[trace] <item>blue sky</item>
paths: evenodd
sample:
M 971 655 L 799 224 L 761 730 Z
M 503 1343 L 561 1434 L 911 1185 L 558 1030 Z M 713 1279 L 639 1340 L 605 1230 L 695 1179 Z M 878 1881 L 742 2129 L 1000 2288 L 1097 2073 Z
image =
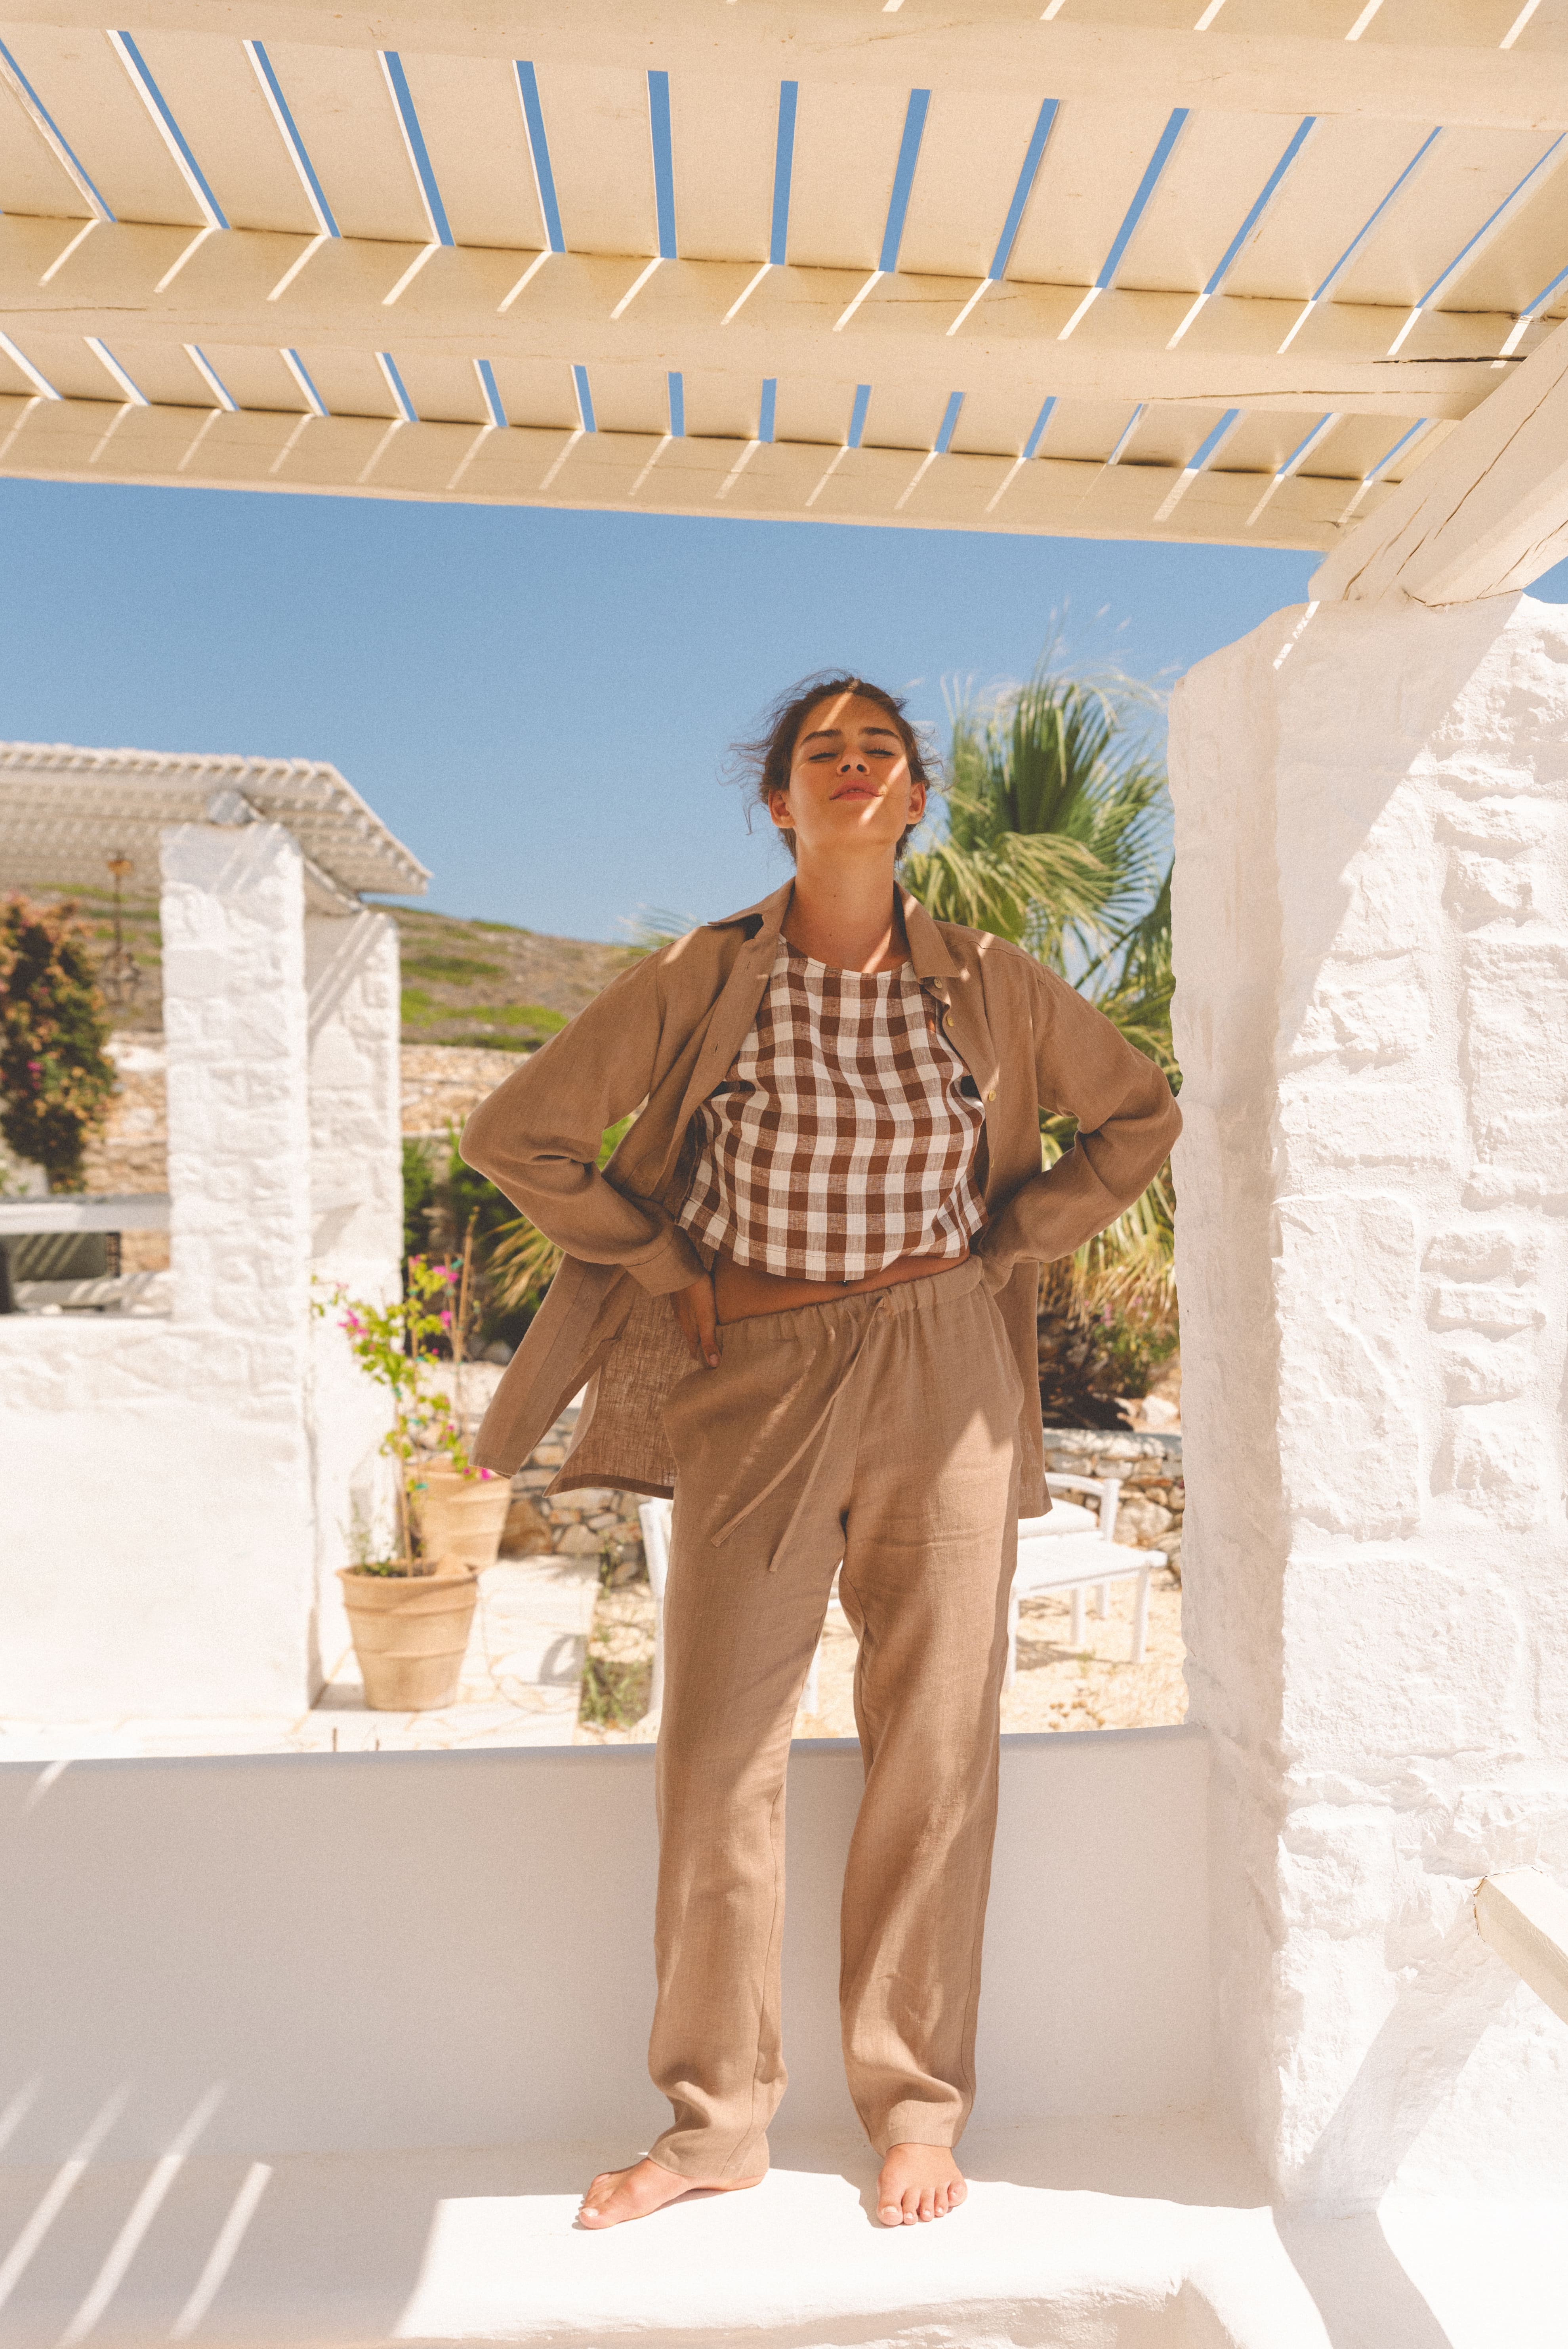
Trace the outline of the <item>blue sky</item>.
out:
M 808 670 L 841 663 L 908 693 L 916 717 L 941 719 L 944 679 L 986 684 L 1026 674 L 1059 611 L 1074 665 L 1114 663 L 1158 685 L 1305 594 L 1314 558 L 1305 554 L 1049 539 L 8 481 L 0 482 L 0 738 L 160 749 L 298 755 L 331 759 L 433 871 L 432 906 L 583 937 L 614 938 L 642 905 L 707 916 L 750 901 L 782 877 L 781 850 L 747 828 L 737 793 L 718 781 L 725 750 L 777 690 Z M 1568 600 L 1568 565 L 1535 589 Z

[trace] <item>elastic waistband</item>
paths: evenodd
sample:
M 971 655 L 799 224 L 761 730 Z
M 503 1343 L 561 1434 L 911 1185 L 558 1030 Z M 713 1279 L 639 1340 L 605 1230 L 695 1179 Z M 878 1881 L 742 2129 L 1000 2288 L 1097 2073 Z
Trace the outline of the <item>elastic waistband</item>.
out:
M 842 1316 L 855 1327 L 880 1310 L 884 1315 L 905 1314 L 944 1306 L 970 1294 L 984 1282 L 984 1268 L 980 1258 L 971 1256 L 956 1266 L 878 1289 L 861 1291 L 772 1314 L 755 1315 L 720 1325 L 723 1343 L 765 1338 L 798 1338 L 821 1329 L 824 1316 Z

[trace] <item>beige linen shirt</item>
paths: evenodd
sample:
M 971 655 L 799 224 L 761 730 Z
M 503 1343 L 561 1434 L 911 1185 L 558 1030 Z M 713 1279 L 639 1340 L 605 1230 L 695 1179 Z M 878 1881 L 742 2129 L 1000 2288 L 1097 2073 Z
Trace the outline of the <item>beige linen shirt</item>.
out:
M 754 906 L 701 927 L 635 965 L 504 1081 L 468 1120 L 461 1154 L 563 1249 L 565 1259 L 487 1411 L 472 1456 L 482 1466 L 511 1474 L 583 1386 L 588 1389 L 573 1444 L 552 1491 L 603 1485 L 667 1495 L 675 1476 L 661 1415 L 666 1392 L 693 1368 L 667 1296 L 699 1277 L 703 1260 L 676 1220 L 696 1161 L 699 1106 L 727 1074 L 767 992 L 792 882 Z M 908 893 L 901 895 L 913 969 L 940 1007 L 940 1025 L 976 1082 L 986 1113 L 979 1173 L 989 1220 L 976 1246 L 1023 1375 L 1021 1513 L 1047 1508 L 1036 1324 L 1038 1264 L 1071 1252 L 1135 1201 L 1168 1155 L 1181 1121 L 1163 1074 L 1067 983 L 1005 940 L 934 919 Z M 1049 1169 L 1041 1169 L 1039 1111 L 1076 1117 L 1076 1143 Z M 595 1164 L 604 1129 L 641 1109 L 603 1172 Z

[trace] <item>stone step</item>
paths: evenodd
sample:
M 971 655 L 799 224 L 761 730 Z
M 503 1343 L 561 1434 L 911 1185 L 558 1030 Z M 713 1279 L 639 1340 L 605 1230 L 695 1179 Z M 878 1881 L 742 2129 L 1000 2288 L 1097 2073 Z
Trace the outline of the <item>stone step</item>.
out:
M 972 2133 L 965 2147 L 970 2199 L 945 2221 L 889 2231 L 874 2220 L 875 2158 L 851 2138 L 781 2139 L 771 2175 L 754 2192 L 690 2197 L 653 2219 L 600 2234 L 573 2227 L 580 2191 L 595 2169 L 627 2157 L 626 2144 L 247 2158 L 243 2154 L 0 2173 L 0 2341 L 15 2349 L 144 2349 L 175 2341 L 204 2349 L 371 2349 L 384 2344 L 579 2344 L 582 2349 L 1561 2349 L 1560 2210 L 1410 2200 L 1349 2219 L 1271 2211 L 1236 2147 L 1202 2115 L 1157 2120 L 1071 2122 Z

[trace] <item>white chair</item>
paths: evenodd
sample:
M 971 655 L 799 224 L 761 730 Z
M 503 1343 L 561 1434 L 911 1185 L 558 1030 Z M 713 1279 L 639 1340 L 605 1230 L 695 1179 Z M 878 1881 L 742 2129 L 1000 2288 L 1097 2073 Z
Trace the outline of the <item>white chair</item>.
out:
M 662 1710 L 665 1679 L 664 1636 L 664 1601 L 668 1568 L 673 1505 L 669 1499 L 653 1498 L 641 1502 L 638 1511 L 650 1583 L 655 1607 L 655 1649 L 648 1706 L 640 1726 L 646 1730 L 656 1730 Z M 818 1709 L 820 1642 L 810 1663 L 802 1699 L 802 1710 L 814 1715 Z
M 1084 1639 L 1084 1593 L 1090 1587 L 1097 1591 L 1097 1614 L 1107 1616 L 1110 1583 L 1124 1580 L 1137 1581 L 1131 1661 L 1145 1661 L 1150 1584 L 1153 1572 L 1167 1563 L 1165 1552 L 1116 1544 L 1114 1535 L 1121 1481 L 1052 1474 L 1046 1480 L 1051 1493 L 1068 1490 L 1095 1494 L 1099 1503 L 1098 1517 L 1078 1503 L 1057 1502 L 1045 1517 L 1020 1520 L 1017 1565 L 1009 1604 L 1007 1663 L 1005 1687 L 1011 1688 L 1016 1679 L 1019 1600 L 1052 1593 L 1068 1593 L 1071 1602 L 1069 1642 L 1077 1650 Z

